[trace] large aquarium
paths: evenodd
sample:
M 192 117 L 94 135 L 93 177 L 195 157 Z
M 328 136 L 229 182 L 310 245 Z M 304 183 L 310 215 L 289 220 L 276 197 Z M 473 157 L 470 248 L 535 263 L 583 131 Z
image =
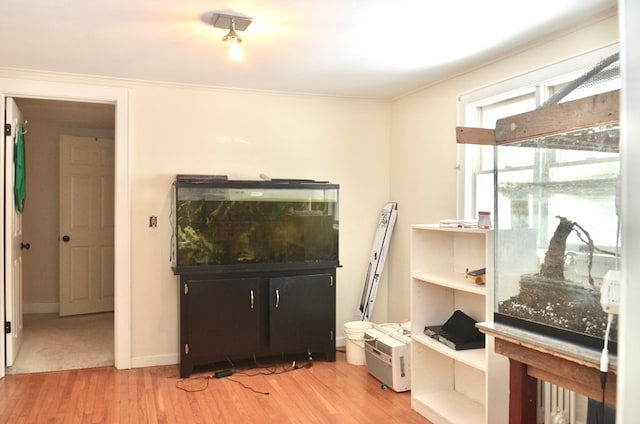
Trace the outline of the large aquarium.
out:
M 605 125 L 585 130 L 496 146 L 495 177 L 496 208 L 495 295 L 495 321 L 512 325 L 591 347 L 602 348 L 608 317 L 601 304 L 601 287 L 606 281 L 614 282 L 618 280 L 620 241 L 620 209 L 619 205 L 620 157 L 618 150 L 618 125 Z M 616 348 L 616 319 L 610 330 L 611 350 Z
M 175 183 L 175 258 L 174 271 L 178 273 L 199 271 L 245 269 L 257 266 L 265 268 L 303 268 L 339 265 L 338 250 L 339 232 L 338 205 L 339 185 L 305 180 L 233 181 L 213 176 L 178 176 Z

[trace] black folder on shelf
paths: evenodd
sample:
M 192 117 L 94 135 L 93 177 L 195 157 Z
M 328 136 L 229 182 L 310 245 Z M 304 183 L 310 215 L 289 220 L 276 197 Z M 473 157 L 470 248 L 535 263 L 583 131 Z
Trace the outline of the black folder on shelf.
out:
M 442 343 L 455 350 L 464 350 L 481 348 L 485 347 L 485 335 L 477 329 L 475 325 L 477 322 L 460 310 L 456 310 L 448 320 L 442 326 L 426 326 L 424 329 L 424 334 Z

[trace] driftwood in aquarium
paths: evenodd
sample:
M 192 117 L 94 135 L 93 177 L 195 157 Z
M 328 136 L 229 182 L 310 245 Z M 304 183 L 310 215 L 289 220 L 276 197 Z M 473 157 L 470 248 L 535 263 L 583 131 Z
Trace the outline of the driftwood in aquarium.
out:
M 545 254 L 545 258 L 540 270 L 540 275 L 546 278 L 560 281 L 564 280 L 564 270 L 566 246 L 566 241 L 574 226 L 575 223 L 563 217 L 559 217 L 560 221 L 550 241 L 548 249 Z
M 614 253 L 603 251 L 595 246 L 588 232 L 577 223 L 561 216 L 556 216 L 560 221 L 549 243 L 549 247 L 539 273 L 520 275 L 518 294 L 498 304 L 498 309 L 500 313 L 527 321 L 599 338 L 603 336 L 607 323 L 607 316 L 600 305 L 600 293 L 596 288 L 591 273 L 593 255 L 594 251 L 615 255 Z M 590 288 L 580 283 L 569 281 L 564 278 L 564 270 L 567 238 L 573 231 L 588 248 L 588 279 Z M 614 341 L 617 328 L 615 322 L 612 327 Z
M 557 216 L 560 221 L 550 241 L 548 250 L 545 254 L 545 258 L 540 270 L 539 275 L 546 278 L 559 281 L 564 281 L 564 271 L 566 248 L 566 241 L 571 232 L 575 230 L 577 235 L 588 246 L 588 280 L 591 287 L 595 289 L 595 285 L 591 273 L 593 254 L 595 248 L 592 240 L 588 232 L 577 223 L 569 220 L 565 217 Z
M 560 221 L 551 239 L 542 265 L 538 274 L 527 274 L 521 275 L 519 283 L 519 294 L 499 304 L 499 311 L 504 314 L 545 325 L 597 337 L 601 337 L 606 327 L 606 315 L 600 306 L 599 293 L 595 288 L 591 273 L 592 256 L 595 248 L 589 234 L 578 224 L 564 217 L 557 216 Z M 589 248 L 588 277 L 591 288 L 566 280 L 564 276 L 566 245 L 567 237 L 574 231 Z

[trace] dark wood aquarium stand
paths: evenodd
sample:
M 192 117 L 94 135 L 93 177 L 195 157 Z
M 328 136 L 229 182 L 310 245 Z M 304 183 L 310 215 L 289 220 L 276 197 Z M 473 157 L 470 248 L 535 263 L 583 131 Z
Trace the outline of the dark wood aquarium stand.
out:
M 196 366 L 245 359 L 301 355 L 335 361 L 335 326 L 336 268 L 324 268 L 322 269 L 261 271 L 217 275 L 213 274 L 190 274 L 180 275 L 180 374 L 182 378 L 188 378 Z

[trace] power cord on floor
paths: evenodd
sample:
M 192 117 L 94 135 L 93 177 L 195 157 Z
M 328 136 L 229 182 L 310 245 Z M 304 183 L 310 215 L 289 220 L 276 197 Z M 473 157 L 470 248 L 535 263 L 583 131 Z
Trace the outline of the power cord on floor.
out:
M 225 379 L 240 385 L 244 388 L 253 392 L 257 394 L 267 395 L 271 394 L 268 392 L 263 392 L 255 389 L 245 384 L 240 381 L 230 378 L 233 373 L 227 370 L 222 371 L 223 375 L 217 376 L 220 372 L 218 372 L 212 376 L 206 376 L 198 377 L 191 379 L 187 379 L 179 380 L 176 384 L 176 388 L 177 388 L 188 393 L 192 393 L 201 392 L 207 390 L 209 386 L 209 382 L 214 378 L 221 379 Z M 194 388 L 185 386 L 185 382 L 189 382 L 200 381 L 206 381 L 203 387 Z
M 228 370 L 221 370 L 217 371 L 212 375 L 208 375 L 179 380 L 176 384 L 177 388 L 186 392 L 191 393 L 203 391 L 207 389 L 209 385 L 210 380 L 214 378 L 217 379 L 225 378 L 233 375 L 233 371 L 226 369 Z M 191 386 L 193 382 L 197 382 L 199 381 L 203 381 L 207 382 L 202 387 L 194 388 L 190 387 L 186 387 L 185 383 L 188 382 Z
M 207 390 L 211 376 L 204 376 L 200 377 L 196 377 L 191 379 L 181 379 L 176 382 L 176 388 L 177 388 L 188 393 L 192 393 L 199 392 Z M 196 388 L 186 387 L 184 384 L 187 382 L 193 382 L 196 381 L 205 381 L 204 387 Z
M 277 369 L 277 365 L 261 365 L 254 361 L 257 366 L 244 370 L 234 370 L 234 374 L 242 375 L 250 377 L 261 375 L 275 375 L 293 371 L 298 369 L 311 368 L 313 364 L 313 359 L 310 353 L 308 356 L 308 362 L 299 363 L 295 360 L 292 361 L 290 366 L 288 361 L 283 360 L 281 364 L 281 369 Z M 254 370 L 258 370 L 255 372 L 250 372 Z
M 209 375 L 179 380 L 176 384 L 177 388 L 188 393 L 192 393 L 204 391 L 209 387 L 209 383 L 211 379 L 225 379 L 240 385 L 244 388 L 257 394 L 268 395 L 271 393 L 257 390 L 238 380 L 229 377 L 236 375 L 250 377 L 261 375 L 275 375 L 293 371 L 312 367 L 313 363 L 312 355 L 308 351 L 308 361 L 301 364 L 294 360 L 288 366 L 288 362 L 284 360 L 284 354 L 282 360 L 282 369 L 278 370 L 276 365 L 271 366 L 265 365 L 260 365 L 257 361 L 255 357 L 253 358 L 255 366 L 244 370 L 235 369 L 235 365 L 228 357 L 227 360 L 234 369 L 227 369 L 216 371 L 213 375 Z M 194 388 L 185 386 L 185 382 L 206 381 L 202 387 Z M 261 370 L 256 372 L 248 372 L 256 369 Z
M 236 383 L 240 385 L 244 388 L 253 392 L 257 394 L 267 395 L 271 395 L 270 394 L 269 392 L 265 392 L 259 391 L 251 387 L 246 385 L 240 381 L 230 378 L 226 378 L 226 380 Z

